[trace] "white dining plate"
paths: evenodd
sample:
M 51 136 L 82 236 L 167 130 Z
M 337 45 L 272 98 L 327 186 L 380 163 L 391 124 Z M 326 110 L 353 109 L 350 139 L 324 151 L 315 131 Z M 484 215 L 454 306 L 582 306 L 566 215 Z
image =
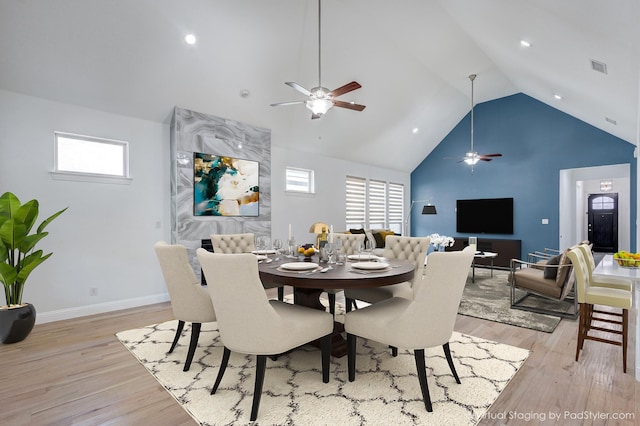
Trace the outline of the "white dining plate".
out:
M 388 263 L 378 262 L 356 262 L 351 265 L 353 268 L 367 270 L 378 270 L 387 268 L 389 265 Z
M 264 260 L 268 260 L 268 256 L 264 255 L 256 255 L 257 260 L 259 261 Z
M 279 266 L 283 269 L 290 270 L 301 271 L 314 269 L 318 267 L 318 263 L 308 262 L 294 262 L 290 263 L 285 263 Z
M 276 254 L 276 250 L 271 249 L 267 249 L 265 250 L 255 250 L 251 252 L 254 254 L 267 255 L 272 254 Z
M 347 259 L 350 260 L 374 261 L 379 259 L 378 256 L 371 254 L 353 254 L 347 256 Z

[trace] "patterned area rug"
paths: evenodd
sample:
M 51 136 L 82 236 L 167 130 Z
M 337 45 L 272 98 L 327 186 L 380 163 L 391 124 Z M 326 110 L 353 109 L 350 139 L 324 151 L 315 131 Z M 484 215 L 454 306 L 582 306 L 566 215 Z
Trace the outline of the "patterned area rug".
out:
M 475 283 L 472 284 L 471 273 L 467 281 L 458 313 L 464 315 L 517 326 L 550 333 L 554 331 L 560 321 L 561 317 L 510 308 L 510 286 L 508 280 L 508 272 L 495 270 L 492 278 L 489 269 L 476 268 L 475 275 Z M 554 310 L 571 311 L 573 304 L 567 301 L 559 302 L 534 296 L 526 299 L 527 304 Z M 525 294 L 521 290 L 517 290 L 519 296 Z
M 272 360 L 268 359 L 263 393 L 256 425 L 425 425 L 475 425 L 483 416 L 528 357 L 530 351 L 465 335 L 454 333 L 450 346 L 462 384 L 455 383 L 441 348 L 427 350 L 428 381 L 433 405 L 433 413 L 425 411 L 416 374 L 413 353 L 401 350 L 395 359 L 386 346 L 359 338 L 356 381 L 350 383 L 347 379 L 347 357 L 331 359 L 330 383 L 324 384 L 321 379 L 319 348 L 305 346 Z M 190 330 L 187 324 L 180 343 L 172 354 L 167 354 L 176 329 L 177 320 L 121 332 L 116 336 L 194 419 L 202 425 L 226 425 L 249 424 L 255 372 L 255 357 L 233 353 L 217 394 L 209 395 L 219 367 L 223 350 L 215 324 L 203 324 L 199 345 L 189 372 L 182 371 L 187 350 Z

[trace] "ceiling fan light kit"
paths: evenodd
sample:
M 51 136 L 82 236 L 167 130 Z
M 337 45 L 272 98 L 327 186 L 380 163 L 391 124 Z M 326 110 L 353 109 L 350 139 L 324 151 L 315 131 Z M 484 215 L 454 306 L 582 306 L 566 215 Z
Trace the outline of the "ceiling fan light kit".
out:
M 477 75 L 472 73 L 469 77 L 471 84 L 471 109 L 470 116 L 471 120 L 470 135 L 470 144 L 471 148 L 469 152 L 467 152 L 461 161 L 471 166 L 471 169 L 473 173 L 473 168 L 480 160 L 485 161 L 491 161 L 493 157 L 500 157 L 503 155 L 499 153 L 491 154 L 480 154 L 476 151 L 474 151 L 474 81 Z
M 275 103 L 270 106 L 282 106 L 298 104 L 304 104 L 312 113 L 311 118 L 316 119 L 321 117 L 330 109 L 334 106 L 357 111 L 361 111 L 365 109 L 365 105 L 360 105 L 353 102 L 348 102 L 337 100 L 337 97 L 362 87 L 355 80 L 331 91 L 323 87 L 321 83 L 321 0 L 318 1 L 318 86 L 309 90 L 294 82 L 286 82 L 285 84 L 291 87 L 301 93 L 309 97 L 307 101 L 295 101 Z

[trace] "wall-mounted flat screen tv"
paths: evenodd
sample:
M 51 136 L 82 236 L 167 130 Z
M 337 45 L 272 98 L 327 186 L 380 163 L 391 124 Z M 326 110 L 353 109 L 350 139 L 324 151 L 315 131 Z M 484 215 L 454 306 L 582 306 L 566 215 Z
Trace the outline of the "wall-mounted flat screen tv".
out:
M 202 153 L 194 153 L 194 216 L 259 216 L 259 163 L 255 161 Z
M 456 209 L 456 232 L 461 233 L 494 234 L 513 234 L 513 198 L 494 198 L 492 199 L 477 199 L 457 200 Z

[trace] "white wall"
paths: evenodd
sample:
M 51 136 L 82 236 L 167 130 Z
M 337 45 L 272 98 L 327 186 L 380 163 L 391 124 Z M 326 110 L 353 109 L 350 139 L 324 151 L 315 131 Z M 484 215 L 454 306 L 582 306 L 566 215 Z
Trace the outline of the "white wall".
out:
M 168 300 L 164 283 L 152 246 L 159 239 L 170 241 L 170 193 L 169 160 L 170 130 L 168 124 L 156 123 L 26 96 L 0 90 L 0 192 L 13 191 L 23 202 L 36 197 L 41 203 L 40 220 L 67 206 L 68 210 L 47 227 L 50 234 L 42 243 L 41 248 L 55 253 L 32 274 L 26 286 L 23 301 L 35 304 L 39 323 L 120 309 Z M 411 175 L 328 157 L 311 156 L 305 153 L 277 148 L 277 140 L 273 139 L 272 160 L 272 237 L 286 239 L 289 222 L 299 243 L 312 242 L 314 237 L 307 231 L 314 221 L 327 221 L 337 231 L 345 228 L 345 175 L 350 175 L 403 183 L 406 189 L 405 200 L 409 199 Z M 53 180 L 49 173 L 53 168 L 53 131 L 59 131 L 129 141 L 132 185 L 119 185 Z M 307 196 L 285 193 L 285 166 L 315 169 L 316 194 Z M 89 296 L 90 287 L 98 289 L 98 296 Z
M 630 164 L 625 164 L 560 170 L 560 188 L 559 192 L 560 206 L 559 249 L 565 249 L 580 241 L 586 239 L 586 209 L 588 193 L 599 192 L 599 182 L 603 179 L 613 179 L 613 191 L 619 194 L 618 244 L 620 249 L 629 249 L 631 244 L 630 209 L 631 198 L 630 189 Z
M 42 241 L 41 248 L 54 254 L 30 275 L 22 300 L 34 304 L 38 313 L 38 322 L 42 322 L 123 308 L 168 299 L 152 246 L 157 240 L 169 238 L 169 172 L 168 168 L 169 126 L 69 105 L 57 103 L 0 90 L 0 192 L 13 191 L 23 202 L 33 198 L 40 200 L 40 221 L 67 205 L 69 209 L 48 226 L 49 236 Z M 130 148 L 130 169 L 133 180 L 130 185 L 106 184 L 53 180 L 49 173 L 53 168 L 53 131 L 59 131 L 128 141 Z M 90 287 L 98 288 L 97 296 L 89 296 Z
M 410 174 L 346 161 L 341 159 L 308 154 L 272 146 L 272 238 L 287 239 L 288 224 L 292 224 L 292 231 L 297 243 L 310 243 L 315 241 L 314 235 L 308 232 L 312 222 L 324 222 L 333 226 L 336 232 L 345 230 L 346 225 L 345 220 L 345 179 L 347 175 L 405 184 L 405 206 L 410 195 Z M 316 195 L 285 193 L 285 170 L 287 166 L 314 170 Z

